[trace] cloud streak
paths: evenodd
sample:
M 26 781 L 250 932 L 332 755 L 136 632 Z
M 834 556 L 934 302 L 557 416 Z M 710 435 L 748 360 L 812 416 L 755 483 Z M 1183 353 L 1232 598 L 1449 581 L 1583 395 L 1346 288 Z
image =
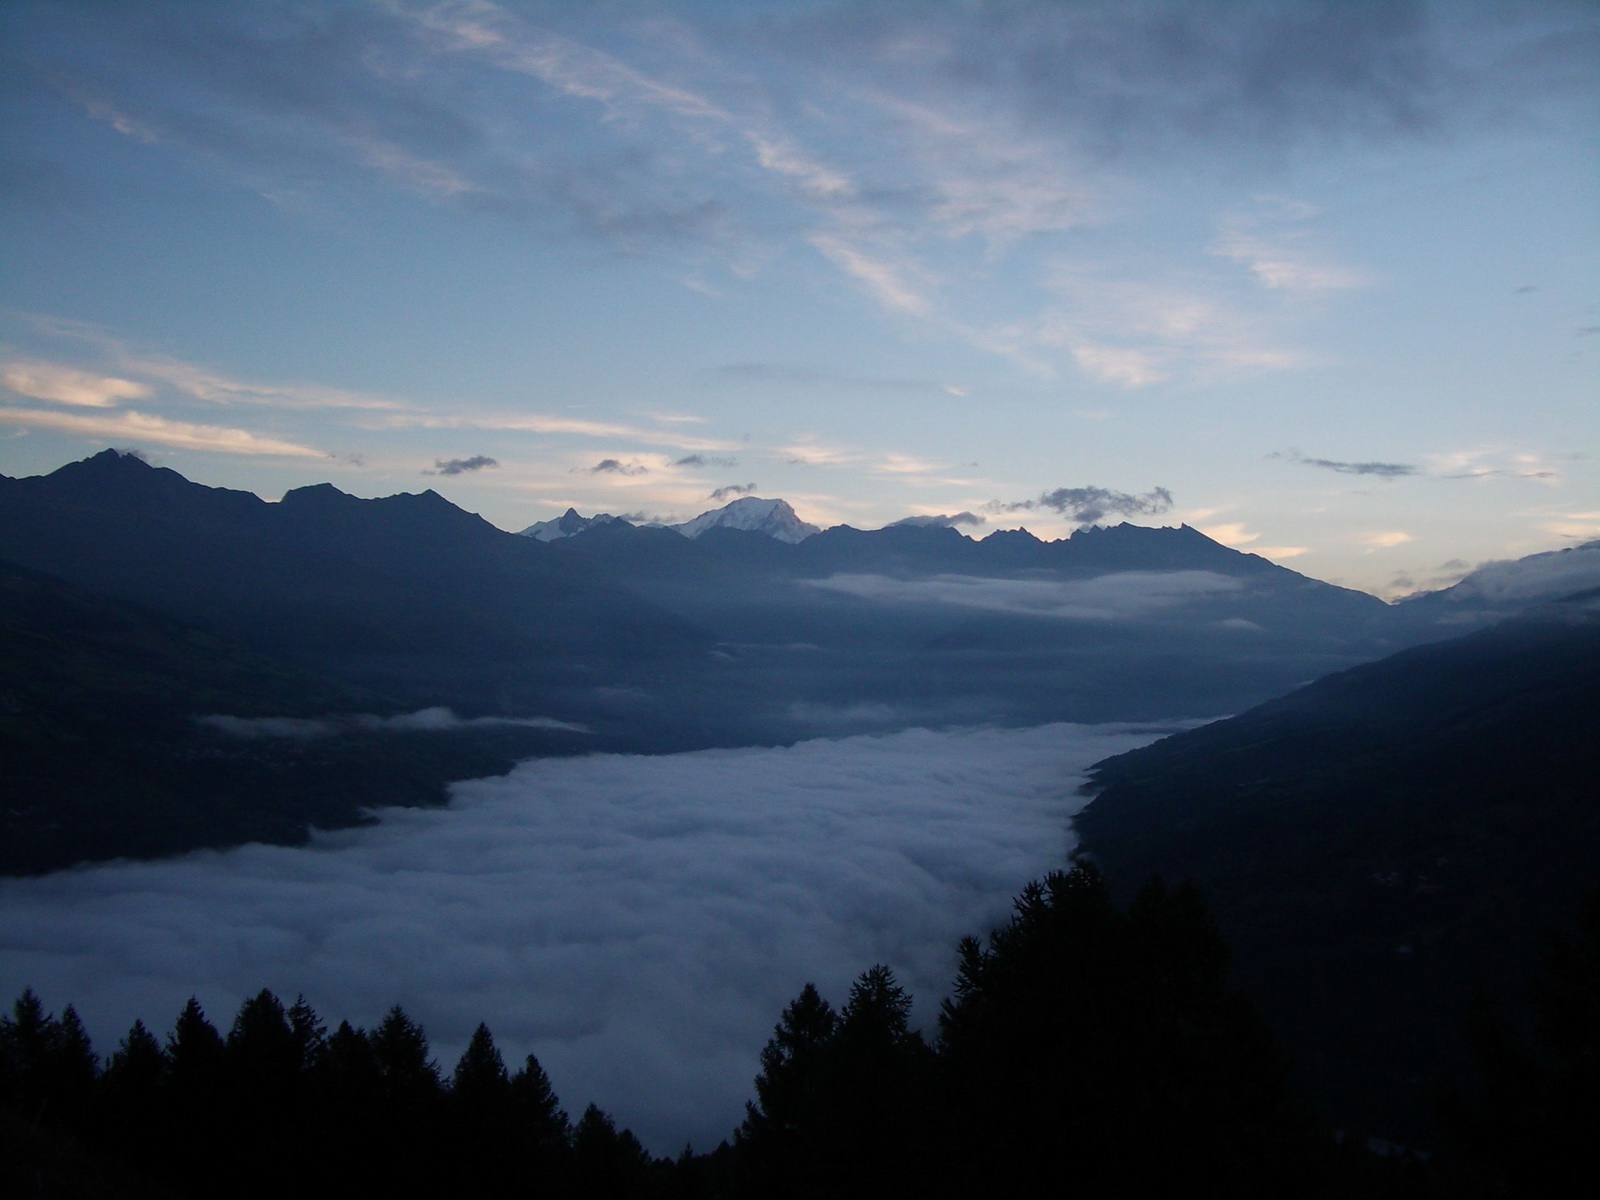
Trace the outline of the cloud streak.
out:
M 1343 474 L 1384 478 L 1397 478 L 1422 474 L 1421 468 L 1412 464 L 1375 461 L 1344 461 L 1304 456 L 1297 451 L 1276 452 L 1268 457 L 1280 458 Z
M 825 579 L 804 581 L 812 586 L 886 604 L 926 604 L 969 608 L 1050 619 L 1105 622 L 1136 619 L 1196 601 L 1236 592 L 1242 586 L 1238 580 L 1209 571 L 1136 571 L 1106 574 L 1089 580 L 1008 579 L 976 576 L 942 575 L 924 579 L 908 579 L 866 574 L 838 574 Z
M 122 401 L 143 399 L 151 394 L 150 386 L 138 382 L 53 363 L 34 360 L 12 360 L 0 372 L 0 382 L 7 389 L 21 396 L 79 407 L 114 407 Z
M 479 729 L 519 727 L 581 733 L 592 732 L 587 726 L 544 717 L 491 717 L 461 718 L 448 708 L 435 707 L 387 717 L 370 714 L 339 714 L 316 718 L 260 717 L 245 718 L 224 714 L 211 714 L 196 718 L 200 724 L 230 737 L 248 740 L 309 740 L 351 733 L 382 733 L 451 732 Z
M 326 453 L 300 444 L 253 433 L 242 429 L 170 420 L 130 410 L 106 416 L 0 407 L 0 424 L 105 439 L 115 442 L 132 441 L 183 449 L 242 455 L 306 458 L 327 458 Z

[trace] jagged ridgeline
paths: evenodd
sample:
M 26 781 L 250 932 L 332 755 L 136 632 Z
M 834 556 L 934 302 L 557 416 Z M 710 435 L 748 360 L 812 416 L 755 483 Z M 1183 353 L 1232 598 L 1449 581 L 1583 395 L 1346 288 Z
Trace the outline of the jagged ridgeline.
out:
M 781 502 L 744 498 L 702 529 L 641 528 L 613 519 L 548 542 L 504 532 L 431 492 L 363 501 L 325 484 L 292 490 L 277 503 L 195 482 L 111 450 L 38 478 L 0 478 L 1 743 L 11 783 L 1 868 L 36 872 L 87 859 L 305 836 L 307 825 L 348 825 L 364 806 L 440 801 L 446 780 L 498 771 L 529 755 L 781 744 L 805 737 L 927 725 L 1125 720 L 1221 715 L 1438 631 L 1402 621 L 1374 597 L 1330 586 L 1215 543 L 1193 529 L 1093 528 L 1052 543 L 1015 530 L 973 540 L 949 528 L 912 525 L 810 532 Z M 405 719 L 449 708 L 444 720 Z

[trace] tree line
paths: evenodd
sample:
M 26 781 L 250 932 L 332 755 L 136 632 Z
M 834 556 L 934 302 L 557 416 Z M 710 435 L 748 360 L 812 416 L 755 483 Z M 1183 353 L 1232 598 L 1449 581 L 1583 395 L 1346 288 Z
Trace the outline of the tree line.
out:
M 1370 1154 L 1359 1136 L 1333 1137 L 1294 1096 L 1288 1065 L 1258 1013 L 1227 981 L 1227 948 L 1195 887 L 1151 883 L 1123 910 L 1095 868 L 1083 864 L 1027 885 L 1001 928 L 960 943 L 957 976 L 931 1039 L 909 1025 L 912 999 L 883 964 L 862 972 L 837 1010 L 809 983 L 783 1011 L 761 1056 L 744 1121 L 716 1151 L 660 1160 L 593 1104 L 572 1121 L 534 1054 L 512 1072 L 482 1024 L 448 1076 L 431 1057 L 424 1029 L 397 1005 L 370 1031 L 342 1022 L 331 1032 L 302 996 L 288 1006 L 266 989 L 244 1002 L 224 1035 L 191 998 L 163 1040 L 138 1021 L 102 1064 L 71 1005 L 55 1017 L 27 990 L 0 1021 L 0 1191 L 20 1195 L 131 1196 L 271 1195 L 314 1179 L 329 1190 L 395 1196 L 886 1198 L 1025 1194 L 1046 1179 L 1100 1196 L 1403 1196 L 1515 1194 L 1523 1183 L 1595 1134 L 1600 1003 L 1600 903 L 1577 941 L 1562 944 L 1550 1007 L 1568 1068 L 1555 1071 L 1486 1018 L 1488 1099 L 1455 1101 L 1453 1125 L 1469 1134 L 1464 1154 L 1443 1163 Z M 1509 1149 L 1493 1135 L 1504 1128 L 1521 1138 Z

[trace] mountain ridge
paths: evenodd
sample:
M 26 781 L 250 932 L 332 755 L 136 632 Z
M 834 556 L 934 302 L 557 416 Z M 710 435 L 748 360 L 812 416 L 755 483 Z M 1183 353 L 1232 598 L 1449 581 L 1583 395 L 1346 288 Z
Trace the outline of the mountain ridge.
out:
M 1240 974 L 1338 1120 L 1395 1140 L 1425 1146 L 1437 1139 L 1428 1090 L 1467 1084 L 1468 1004 L 1477 988 L 1526 1018 L 1522 995 L 1506 989 L 1532 973 L 1541 941 L 1575 913 L 1600 861 L 1600 740 L 1600 592 L 1560 600 L 1453 639 L 1431 642 L 1329 676 L 1237 715 L 1095 764 L 1087 788 L 1094 797 L 1075 820 L 1081 850 L 1129 892 L 1153 874 L 1196 879 L 1230 934 Z

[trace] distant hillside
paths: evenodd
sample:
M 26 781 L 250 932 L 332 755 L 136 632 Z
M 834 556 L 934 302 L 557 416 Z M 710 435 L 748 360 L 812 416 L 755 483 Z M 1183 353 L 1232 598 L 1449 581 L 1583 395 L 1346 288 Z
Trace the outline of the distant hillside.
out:
M 1196 879 L 1207 892 L 1235 948 L 1243 981 L 1283 1034 L 1308 1080 L 1339 1119 L 1388 1137 L 1430 1139 L 1433 1088 L 1462 1076 L 1468 1001 L 1479 986 L 1516 1007 L 1544 936 L 1575 917 L 1582 893 L 1600 883 L 1600 604 L 1578 596 L 1456 640 L 1423 646 L 1336 674 L 1235 717 L 1103 762 L 1094 769 L 1095 798 L 1076 820 L 1083 849 L 1129 890 L 1153 873 Z
M 456 733 L 350 725 L 321 736 L 248 738 L 196 720 L 208 714 L 228 714 L 243 731 L 296 719 L 308 731 L 329 714 L 393 714 L 398 708 L 392 699 L 244 649 L 190 624 L 0 561 L 0 764 L 4 765 L 5 801 L 0 807 L 0 873 L 34 873 L 112 857 L 151 857 L 254 840 L 296 843 L 310 830 L 363 823 L 368 809 L 396 803 L 442 804 L 450 780 L 504 771 L 523 755 L 583 747 L 581 735 L 517 726 L 468 726 Z

